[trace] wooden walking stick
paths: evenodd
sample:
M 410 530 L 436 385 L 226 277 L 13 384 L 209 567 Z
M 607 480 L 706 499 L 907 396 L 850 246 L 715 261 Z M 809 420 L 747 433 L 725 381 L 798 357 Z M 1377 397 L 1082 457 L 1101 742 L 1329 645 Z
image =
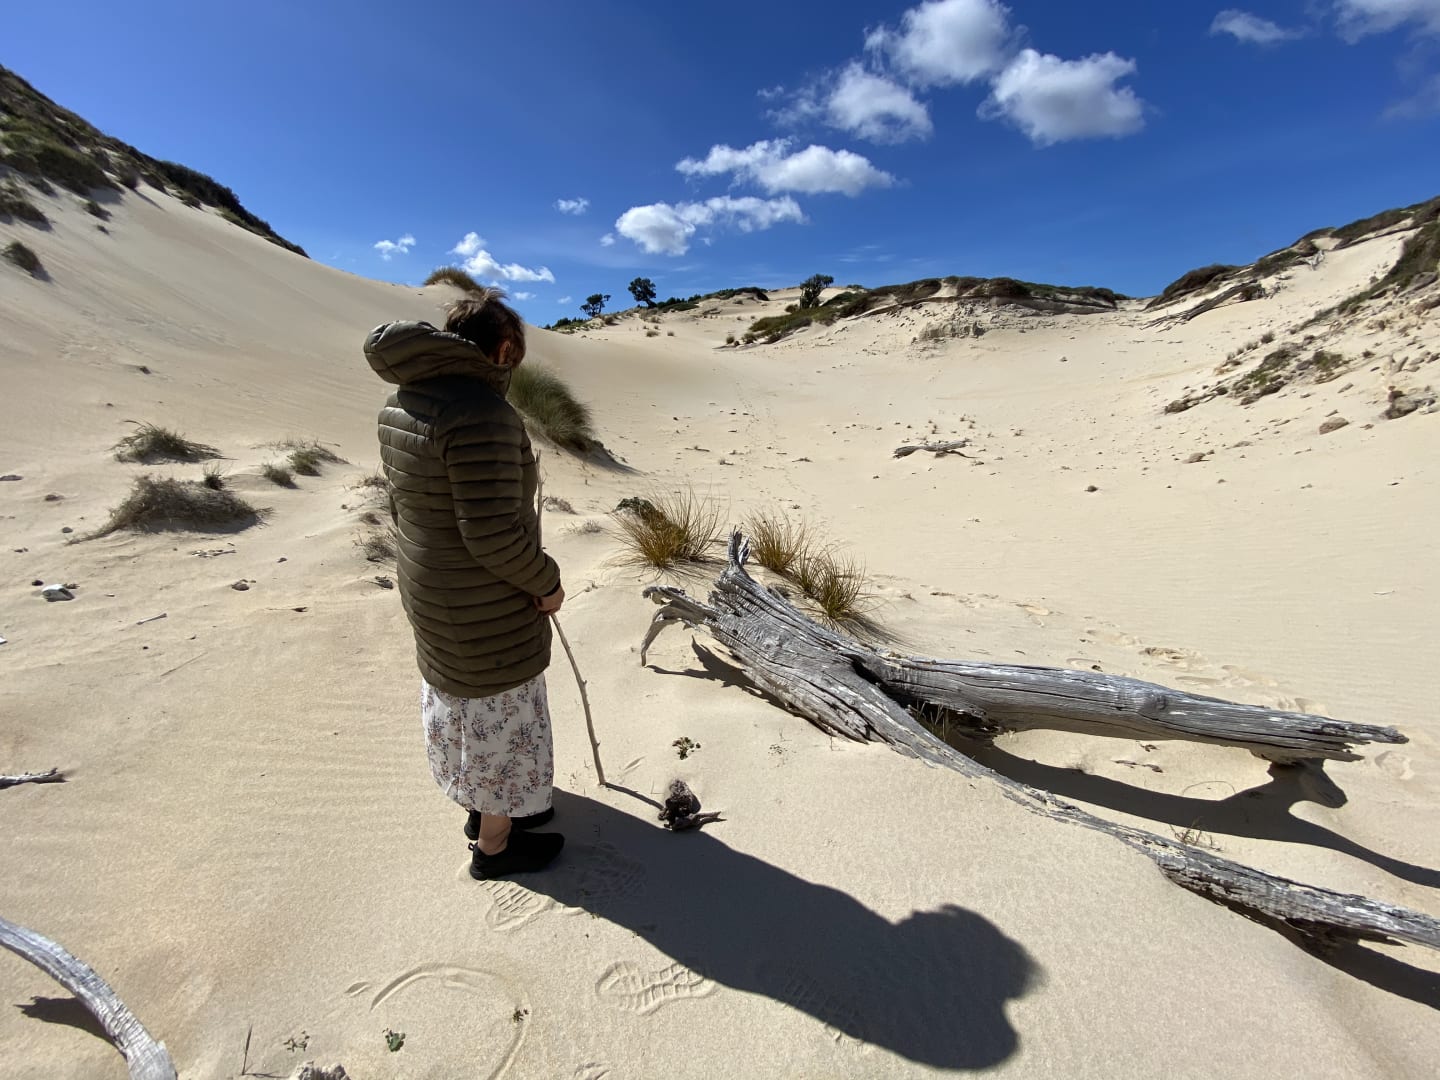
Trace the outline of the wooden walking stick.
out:
M 599 753 L 599 745 L 595 732 L 585 681 L 580 672 L 577 661 L 556 615 L 552 612 L 549 616 L 569 660 L 577 682 L 583 706 L 587 730 L 598 780 L 602 787 L 608 787 Z M 543 477 L 539 472 L 539 453 L 536 457 L 537 473 L 537 502 L 536 507 L 537 529 L 537 540 L 542 539 L 543 501 Z

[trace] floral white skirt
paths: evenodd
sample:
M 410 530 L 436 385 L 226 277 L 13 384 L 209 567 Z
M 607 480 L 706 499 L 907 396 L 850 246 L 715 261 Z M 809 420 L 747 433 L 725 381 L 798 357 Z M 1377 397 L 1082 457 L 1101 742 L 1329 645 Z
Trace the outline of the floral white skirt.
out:
M 523 684 L 497 695 L 479 698 L 460 698 L 438 690 L 422 680 L 421 702 L 429 765 L 433 776 L 446 795 L 468 810 L 512 816 L 533 815 L 551 807 L 553 786 L 553 748 L 544 673 Z

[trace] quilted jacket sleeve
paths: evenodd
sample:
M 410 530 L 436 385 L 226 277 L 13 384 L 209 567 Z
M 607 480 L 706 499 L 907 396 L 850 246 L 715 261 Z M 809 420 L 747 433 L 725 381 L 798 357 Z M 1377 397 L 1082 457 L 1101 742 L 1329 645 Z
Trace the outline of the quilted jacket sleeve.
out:
M 459 409 L 436 426 L 437 445 L 448 476 L 458 528 L 469 553 L 489 571 L 520 590 L 538 597 L 552 594 L 561 584 L 558 565 L 540 548 L 533 512 L 526 502 L 526 467 L 535 468 L 521 421 L 509 406 L 497 400 L 493 407 Z

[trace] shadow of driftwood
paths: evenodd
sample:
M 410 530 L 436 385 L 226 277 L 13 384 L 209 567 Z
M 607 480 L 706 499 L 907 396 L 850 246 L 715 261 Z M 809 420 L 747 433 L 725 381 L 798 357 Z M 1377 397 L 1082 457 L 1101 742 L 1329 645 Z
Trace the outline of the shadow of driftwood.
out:
M 97 1019 L 79 1000 L 73 997 L 55 997 L 33 996 L 29 1003 L 16 1004 L 16 1008 L 27 1017 L 48 1023 L 71 1027 L 87 1032 L 108 1043 L 110 1039 Z
M 743 670 L 731 664 L 693 638 L 690 647 L 700 663 L 700 669 L 693 668 L 682 670 L 665 668 L 651 662 L 645 666 L 659 674 L 688 677 L 707 682 L 718 682 L 723 688 L 736 688 L 754 696 L 779 709 L 789 712 L 789 707 L 749 679 Z
M 1293 817 L 1288 810 L 1298 802 L 1313 802 L 1332 808 L 1345 805 L 1346 795 L 1317 765 L 1272 766 L 1268 783 L 1216 801 L 1151 791 L 1110 779 L 1017 757 L 995 746 L 975 747 L 963 751 L 1006 777 L 1065 797 L 1185 829 L 1195 828 L 1209 833 L 1322 847 L 1355 857 L 1413 884 L 1440 889 L 1440 872 L 1376 852 L 1325 827 Z
M 674 833 L 596 801 L 557 790 L 554 806 L 570 840 L 563 857 L 550 871 L 525 878 L 527 888 L 625 927 L 696 973 L 732 989 L 761 994 L 806 1013 L 834 1030 L 830 1034 L 875 1044 L 911 1060 L 943 1068 L 978 1069 L 1000 1064 L 1015 1052 L 1019 1040 L 1005 1013 L 1006 1002 L 1024 995 L 1036 982 L 1039 970 L 1022 947 L 981 916 L 951 904 L 892 923 L 841 891 L 803 880 L 703 833 Z

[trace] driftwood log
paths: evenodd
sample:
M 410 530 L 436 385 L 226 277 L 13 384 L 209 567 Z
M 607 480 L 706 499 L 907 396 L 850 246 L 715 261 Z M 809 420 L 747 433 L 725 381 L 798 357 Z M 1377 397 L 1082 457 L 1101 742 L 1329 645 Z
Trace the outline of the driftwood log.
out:
M 1312 887 L 1263 873 L 1156 834 L 1102 819 L 1045 791 L 1016 782 L 980 764 L 931 732 L 915 713 L 940 709 L 945 723 L 966 713 L 986 731 L 1022 726 L 1052 726 L 1098 734 L 1191 739 L 1237 746 L 1283 760 L 1323 757 L 1350 758 L 1352 743 L 1405 741 L 1395 730 L 1263 709 L 1194 696 L 1134 680 L 1066 670 L 910 658 L 878 650 L 815 623 L 751 577 L 744 567 L 749 547 L 738 532 L 731 537 L 728 563 L 705 604 L 670 586 L 649 586 L 644 594 L 660 606 L 642 646 L 642 665 L 650 644 L 666 626 L 676 622 L 707 631 L 732 654 L 757 686 L 829 734 L 861 741 L 883 741 L 902 752 L 998 785 L 1006 796 L 1031 811 L 1111 835 L 1149 857 L 1175 883 L 1259 919 L 1285 927 L 1318 944 L 1349 941 L 1411 942 L 1440 950 L 1440 919 L 1359 896 Z
M 896 458 L 902 458 L 920 451 L 930 452 L 938 456 L 953 454 L 963 457 L 969 457 L 969 455 L 961 454 L 960 450 L 968 446 L 970 442 L 969 438 L 936 443 L 928 443 L 916 445 L 902 445 L 894 450 L 892 456 Z
M 7 775 L 0 775 L 0 789 L 28 783 L 44 784 L 65 782 L 65 778 L 58 768 L 53 768 L 41 773 L 27 773 Z
M 163 1044 L 156 1042 L 105 981 L 91 968 L 49 938 L 0 918 L 0 945 L 33 963 L 59 982 L 93 1014 L 116 1047 L 126 1059 L 131 1080 L 176 1080 L 177 1072 Z

